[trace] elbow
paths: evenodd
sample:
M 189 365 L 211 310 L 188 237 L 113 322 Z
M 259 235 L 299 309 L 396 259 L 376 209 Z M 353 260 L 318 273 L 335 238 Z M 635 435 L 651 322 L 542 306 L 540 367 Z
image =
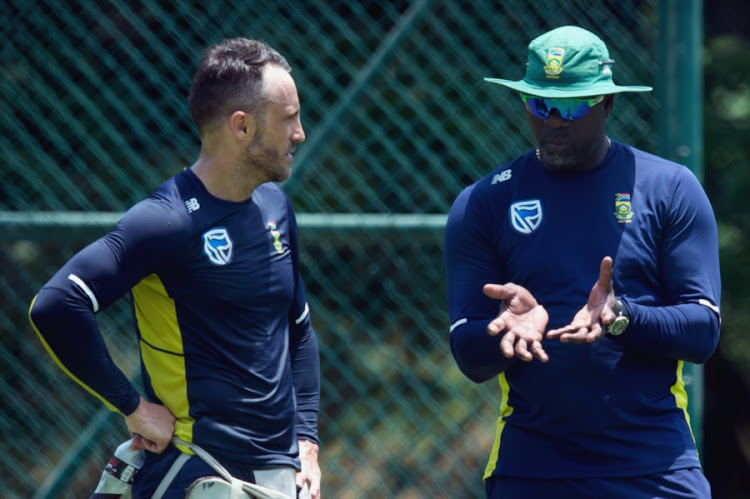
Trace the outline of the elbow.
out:
M 454 354 L 454 358 L 457 366 L 460 372 L 470 380 L 476 384 L 480 384 L 486 381 L 492 377 L 492 375 L 484 373 L 473 364 L 462 359 Z
M 713 354 L 713 350 L 709 351 L 705 351 L 688 353 L 682 356 L 684 360 L 685 360 L 694 364 L 703 364 L 708 361 L 712 354 Z
M 498 375 L 496 373 L 491 373 L 483 372 L 477 369 L 473 370 L 461 368 L 461 366 L 459 366 L 460 371 L 470 380 L 476 384 L 480 384 Z
M 65 299 L 57 289 L 45 287 L 41 289 L 33 299 L 30 305 L 28 313 L 28 317 L 32 325 L 38 334 L 46 338 L 52 333 L 60 328 L 71 320 L 68 308 L 64 307 Z
M 713 354 L 718 346 L 720 335 L 720 318 L 717 314 L 710 313 L 708 322 L 703 327 L 703 332 L 701 336 L 701 340 L 693 342 L 694 349 L 682 356 L 684 360 L 697 364 L 704 364 Z
M 48 303 L 41 294 L 44 294 L 40 291 L 33 299 L 29 307 L 28 316 L 31 323 L 37 330 L 40 329 L 38 325 L 44 323 L 51 315 Z
M 453 337 L 451 337 L 451 349 L 455 362 L 461 373 L 474 383 L 480 384 L 498 375 L 498 371 L 483 365 L 485 363 L 476 358 L 476 355 L 472 355 L 472 351 L 464 349 L 454 341 Z
M 713 354 L 718 346 L 720 335 L 720 319 L 716 316 L 709 326 L 709 331 L 706 332 L 705 339 L 702 343 L 702 348 L 701 348 L 695 352 L 694 359 L 690 359 L 691 362 L 698 364 L 704 364 Z

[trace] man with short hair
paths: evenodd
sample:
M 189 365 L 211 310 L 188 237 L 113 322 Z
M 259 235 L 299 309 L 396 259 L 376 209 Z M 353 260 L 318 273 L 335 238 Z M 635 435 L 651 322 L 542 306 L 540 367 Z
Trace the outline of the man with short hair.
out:
M 614 61 L 598 36 L 578 27 L 564 25 L 531 41 L 524 80 L 486 79 L 519 92 L 536 146 L 468 187 L 456 198 L 448 219 L 445 236 L 445 258 L 451 326 L 450 345 L 459 369 L 477 384 L 497 376 L 502 390 L 496 438 L 484 476 L 488 498 L 710 498 L 710 486 L 703 475 L 688 418 L 687 397 L 682 375 L 684 362 L 705 363 L 717 346 L 720 324 L 720 283 L 717 227 L 712 208 L 698 180 L 687 168 L 608 138 L 604 130 L 617 93 L 650 91 L 651 87 L 615 85 L 612 76 Z
M 305 140 L 296 86 L 285 58 L 263 42 L 236 37 L 207 48 L 195 74 L 189 98 L 190 110 L 201 139 L 201 151 L 196 163 L 162 184 L 151 196 L 131 207 L 114 230 L 78 253 L 39 291 L 30 308 L 30 319 L 51 355 L 70 376 L 103 401 L 106 406 L 122 413 L 133 437 L 132 449 L 147 449 L 145 461 L 133 483 L 132 497 L 151 497 L 180 455 L 191 452 L 185 445 L 170 445 L 173 436 L 207 450 L 234 478 L 260 484 L 295 498 L 298 488 L 309 487 L 312 498 L 320 498 L 320 470 L 318 464 L 319 354 L 300 274 L 296 219 L 289 199 L 275 183 L 288 179 L 296 146 Z M 110 358 L 93 314 L 130 292 L 140 350 L 145 400 Z M 204 461 L 193 456 L 177 470 L 162 498 L 183 498 L 188 487 L 199 478 L 218 474 Z

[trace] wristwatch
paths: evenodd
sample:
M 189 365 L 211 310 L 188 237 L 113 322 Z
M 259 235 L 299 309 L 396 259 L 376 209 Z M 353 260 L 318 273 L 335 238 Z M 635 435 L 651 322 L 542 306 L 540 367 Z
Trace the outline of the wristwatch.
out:
M 629 324 L 629 314 L 626 306 L 618 299 L 613 307 L 616 317 L 614 321 L 607 326 L 607 333 L 616 336 L 621 335 L 625 331 Z

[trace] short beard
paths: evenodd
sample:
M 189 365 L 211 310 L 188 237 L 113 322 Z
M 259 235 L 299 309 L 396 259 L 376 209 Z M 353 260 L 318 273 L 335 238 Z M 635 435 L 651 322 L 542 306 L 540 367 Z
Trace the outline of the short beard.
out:
M 282 160 L 276 150 L 264 146 L 264 129 L 259 121 L 256 135 L 250 143 L 246 146 L 244 160 L 240 167 L 240 176 L 256 179 L 260 179 L 262 183 L 269 182 L 283 182 L 289 178 L 289 172 L 285 169 L 281 168 Z
M 288 175 L 277 166 L 282 162 L 276 151 L 270 148 L 265 148 L 255 140 L 247 146 L 244 162 L 241 166 L 242 171 L 244 175 L 262 179 L 262 183 L 269 182 L 281 182 L 287 179 Z
M 561 172 L 580 171 L 595 167 L 596 165 L 587 164 L 587 158 L 591 158 L 595 155 L 599 143 L 595 139 L 586 144 L 586 150 L 575 148 L 566 153 L 555 154 L 546 152 L 544 148 L 538 148 L 538 158 L 548 170 Z
M 539 148 L 538 153 L 539 159 L 547 169 L 555 171 L 571 171 L 579 169 L 576 153 L 568 154 L 550 154 L 544 151 L 546 150 Z

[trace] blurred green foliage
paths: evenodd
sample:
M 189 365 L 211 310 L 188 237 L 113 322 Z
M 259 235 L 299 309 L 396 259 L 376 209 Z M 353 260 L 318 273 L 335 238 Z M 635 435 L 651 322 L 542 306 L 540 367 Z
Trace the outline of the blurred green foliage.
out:
M 747 326 L 750 322 L 750 216 L 748 197 L 750 191 L 750 84 L 747 76 L 750 72 L 750 39 L 733 34 L 707 39 L 705 47 L 705 95 L 704 110 L 705 132 L 705 166 L 704 185 L 713 204 L 719 224 L 723 289 L 722 304 L 723 328 L 719 349 L 721 354 L 750 375 L 750 337 L 747 333 Z

